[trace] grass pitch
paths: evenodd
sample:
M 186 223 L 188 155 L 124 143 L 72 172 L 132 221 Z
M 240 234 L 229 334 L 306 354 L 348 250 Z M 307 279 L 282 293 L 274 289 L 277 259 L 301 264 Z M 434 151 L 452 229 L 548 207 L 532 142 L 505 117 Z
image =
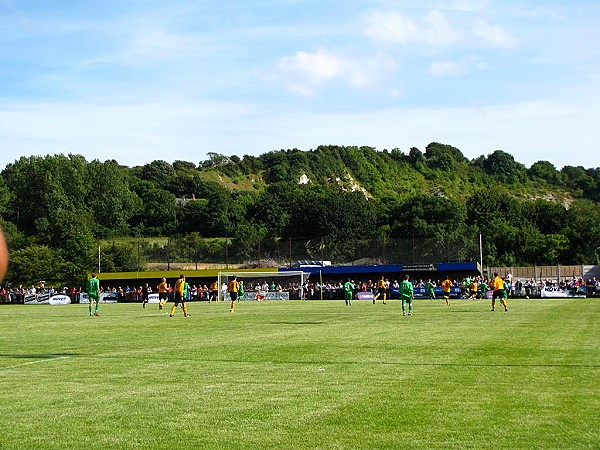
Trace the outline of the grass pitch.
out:
M 489 312 L 489 301 L 454 301 L 448 308 L 443 301 L 416 300 L 413 317 L 403 317 L 399 301 L 375 304 L 358 300 L 349 308 L 340 301 L 241 302 L 233 315 L 228 312 L 229 303 L 190 303 L 191 318 L 184 318 L 181 309 L 173 319 L 155 305 L 125 304 L 101 305 L 101 317 L 87 318 L 87 305 L 52 306 L 0 305 L 0 449 L 148 449 L 371 449 L 600 448 L 600 299 L 510 300 L 510 312 Z

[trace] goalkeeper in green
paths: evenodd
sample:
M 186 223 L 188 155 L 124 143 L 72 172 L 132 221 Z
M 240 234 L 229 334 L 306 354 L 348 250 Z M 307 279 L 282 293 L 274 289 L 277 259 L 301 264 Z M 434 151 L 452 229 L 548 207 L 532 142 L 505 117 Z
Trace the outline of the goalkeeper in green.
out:
M 352 304 L 351 301 L 352 300 L 355 287 L 353 283 L 349 277 L 345 283 L 344 283 L 343 287 L 344 293 L 344 297 L 346 306 L 350 306 Z
M 96 273 L 92 273 L 91 278 L 87 280 L 86 289 L 88 294 L 89 306 L 89 316 L 99 316 L 99 311 L 100 285 Z M 93 304 L 95 301 L 95 310 L 92 314 L 93 308 Z
M 400 296 L 402 301 L 402 305 L 403 315 L 406 316 L 406 303 L 408 303 L 408 315 L 411 316 L 413 307 L 412 306 L 412 301 L 414 297 L 414 291 L 412 283 L 409 280 L 409 276 L 410 275 L 406 274 L 403 281 L 400 284 Z

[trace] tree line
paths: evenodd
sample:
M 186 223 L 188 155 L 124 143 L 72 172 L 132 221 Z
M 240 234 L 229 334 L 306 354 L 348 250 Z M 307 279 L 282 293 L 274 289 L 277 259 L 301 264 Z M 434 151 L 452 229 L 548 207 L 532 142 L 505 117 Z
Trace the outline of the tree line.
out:
M 7 281 L 29 283 L 45 278 L 67 283 L 77 282 L 97 266 L 99 243 L 104 243 L 102 253 L 104 271 L 139 270 L 148 260 L 167 256 L 173 261 L 193 261 L 203 257 L 218 260 L 226 256 L 240 260 L 255 258 L 256 248 L 307 241 L 321 244 L 321 255 L 327 259 L 343 258 L 341 253 L 328 254 L 349 242 L 355 247 L 362 241 L 388 242 L 398 239 L 426 237 L 432 245 L 460 247 L 480 233 L 483 237 L 483 249 L 486 265 L 597 264 L 600 241 L 600 169 L 566 166 L 559 170 L 550 162 L 540 161 L 527 168 L 501 149 L 469 161 L 456 147 L 433 142 L 422 151 L 412 147 L 407 154 L 398 149 L 379 151 L 371 147 L 321 146 L 308 152 L 295 149 L 272 151 L 259 156 L 231 157 L 211 152 L 199 163 L 155 161 L 140 166 L 126 167 L 115 161 L 89 161 L 77 154 L 22 157 L 4 168 L 0 178 L 0 222 L 12 253 Z M 156 238 L 167 238 L 168 245 L 157 243 Z

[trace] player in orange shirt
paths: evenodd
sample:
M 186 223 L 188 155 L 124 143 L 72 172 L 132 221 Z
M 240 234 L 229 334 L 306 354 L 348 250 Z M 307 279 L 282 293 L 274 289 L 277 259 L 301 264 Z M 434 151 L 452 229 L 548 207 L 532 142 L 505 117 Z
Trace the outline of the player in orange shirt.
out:
M 234 275 L 231 280 L 228 284 L 228 291 L 231 301 L 231 303 L 230 312 L 234 312 L 237 298 L 240 286 L 236 276 Z
M 441 287 L 442 287 L 443 295 L 448 306 L 450 305 L 450 302 L 451 288 L 453 284 L 449 277 L 445 277 L 447 278 L 442 282 Z
M 180 302 L 182 305 L 183 310 L 184 314 L 184 317 L 190 317 L 190 314 L 188 312 L 186 301 L 184 293 L 186 281 L 184 274 L 181 274 L 178 280 L 176 281 L 174 289 L 174 304 L 171 309 L 170 313 L 170 317 L 173 317 L 176 310 Z
M 168 299 L 168 286 L 165 278 L 162 278 L 161 283 L 160 282 L 158 286 L 157 284 L 157 288 L 159 295 L 159 309 L 162 310 L 164 305 L 167 303 Z
M 491 311 L 495 311 L 495 302 L 496 298 L 500 299 L 502 305 L 504 306 L 505 312 L 509 312 L 505 298 L 505 284 L 503 279 L 497 275 L 499 273 L 494 273 L 493 287 L 492 302 L 492 307 Z

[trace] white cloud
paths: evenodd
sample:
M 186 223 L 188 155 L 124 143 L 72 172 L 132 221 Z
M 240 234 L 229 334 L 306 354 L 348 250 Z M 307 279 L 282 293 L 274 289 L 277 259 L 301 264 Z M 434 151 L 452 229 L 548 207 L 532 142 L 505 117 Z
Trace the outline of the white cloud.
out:
M 447 2 L 443 2 L 446 9 L 455 10 L 465 12 L 477 12 L 484 11 L 490 8 L 490 0 L 457 0 L 448 4 Z
M 458 31 L 452 26 L 444 15 L 439 10 L 432 10 L 425 16 L 424 20 L 422 36 L 424 41 L 431 46 L 447 46 L 456 43 L 460 38 Z
M 476 38 L 478 42 L 486 47 L 499 48 L 508 48 L 513 47 L 519 42 L 504 27 L 481 20 L 477 20 L 469 24 L 461 23 L 454 17 L 452 21 L 439 9 L 432 9 L 425 13 L 421 21 L 393 10 L 372 10 L 364 16 L 365 26 L 365 35 L 374 40 L 385 44 L 400 44 L 423 43 L 433 47 L 447 47 L 459 44 L 469 44 L 472 38 Z M 457 4 L 454 8 L 475 13 L 481 12 L 477 9 L 468 9 L 474 7 L 467 1 L 465 4 Z
M 429 73 L 437 76 L 456 75 L 460 75 L 476 71 L 481 71 L 486 70 L 490 67 L 486 63 L 482 62 L 477 56 L 470 56 L 459 61 L 439 60 L 434 61 L 430 64 L 428 69 Z
M 422 21 L 418 22 L 396 11 L 374 10 L 365 15 L 365 34 L 369 37 L 379 42 L 393 44 L 408 44 L 414 42 L 423 42 L 431 46 L 446 46 L 454 43 L 460 39 L 459 33 L 439 10 L 432 10 L 425 14 Z
M 366 26 L 365 27 L 365 34 L 373 39 L 384 42 L 405 44 L 412 41 L 418 40 L 418 26 L 413 20 L 395 11 L 388 11 L 377 10 L 369 12 L 365 17 Z
M 304 95 L 313 95 L 323 84 L 337 76 L 341 73 L 346 63 L 343 59 L 324 50 L 319 50 L 313 53 L 301 51 L 290 57 L 285 57 L 279 60 L 278 65 L 278 76 L 289 91 Z
M 429 68 L 429 72 L 434 75 L 457 75 L 462 74 L 466 72 L 466 67 L 462 64 L 457 62 L 451 61 L 434 61 L 430 64 Z
M 356 88 L 369 88 L 395 69 L 395 62 L 390 58 L 380 55 L 376 55 L 369 58 L 353 58 L 335 54 L 322 49 L 312 53 L 301 51 L 292 56 L 281 58 L 277 65 L 277 69 L 274 79 L 285 86 L 288 91 L 302 95 L 311 96 L 328 83 L 335 82 L 344 84 Z
M 476 38 L 480 39 L 484 43 L 493 47 L 508 48 L 512 47 L 518 43 L 517 39 L 509 35 L 509 34 L 502 26 L 490 24 L 483 21 L 479 21 L 473 25 L 472 32 Z

